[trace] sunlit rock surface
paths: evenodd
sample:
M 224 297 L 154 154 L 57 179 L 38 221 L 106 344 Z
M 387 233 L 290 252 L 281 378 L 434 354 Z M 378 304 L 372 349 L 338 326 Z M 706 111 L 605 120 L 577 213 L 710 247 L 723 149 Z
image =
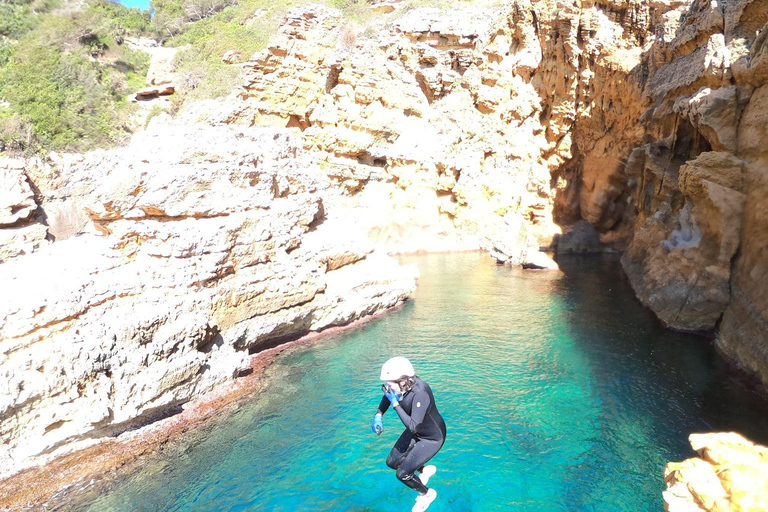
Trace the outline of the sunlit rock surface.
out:
M 38 207 L 33 190 L 24 171 L 26 161 L 15 159 L 0 159 L 0 263 L 25 254 L 30 253 L 46 244 L 47 229 L 38 219 Z
M 691 458 L 681 462 L 672 462 L 667 465 L 664 472 L 666 488 L 663 494 L 665 510 L 669 512 L 724 512 L 728 511 L 753 512 L 768 510 L 768 448 L 754 444 L 736 433 L 715 433 L 711 434 L 692 434 L 689 439 L 694 450 L 699 454 L 699 458 Z
M 315 167 L 305 167 L 291 135 L 272 130 L 178 127 L 173 132 L 149 131 L 135 137 L 130 147 L 115 151 L 90 153 L 68 161 L 65 168 L 48 167 L 49 180 L 64 180 L 56 187 L 60 198 L 67 195 L 89 220 L 78 236 L 56 241 L 38 252 L 0 265 L 0 423 L 2 474 L 8 474 L 55 450 L 124 431 L 236 377 L 249 363 L 248 353 L 269 341 L 347 323 L 403 301 L 415 288 L 415 274 L 374 248 L 349 225 L 326 217 L 323 201 L 335 192 Z M 14 215 L 22 217 L 37 207 L 26 187 L 14 185 Z M 62 177 L 88 174 L 87 184 Z
M 396 267 L 383 253 L 482 248 L 500 262 L 531 268 L 557 268 L 548 251 L 581 252 L 624 250 L 623 265 L 638 296 L 668 326 L 682 330 L 716 332 L 719 347 L 739 364 L 768 382 L 768 217 L 764 203 L 768 190 L 768 101 L 765 38 L 768 10 L 760 2 L 741 0 L 723 5 L 701 0 L 536 2 L 518 0 L 501 5 L 478 3 L 455 9 L 388 8 L 366 27 L 357 26 L 329 7 L 313 5 L 290 9 L 270 45 L 244 62 L 243 86 L 227 98 L 190 105 L 172 124 L 158 116 L 128 150 L 50 156 L 50 160 L 0 163 L 5 192 L 0 201 L 0 275 L 8 284 L 0 317 L 1 371 L 9 377 L 0 414 L 5 453 L 31 456 L 89 436 L 117 431 L 234 377 L 249 349 L 269 340 L 345 322 L 397 302 L 413 288 L 413 277 Z M 168 71 L 159 66 L 148 79 L 158 84 Z M 86 415 L 72 402 L 93 404 Z
M 363 29 L 345 20 L 338 11 L 320 6 L 292 10 L 270 47 L 245 64 L 247 78 L 242 91 L 209 119 L 222 123 L 262 124 L 295 127 L 307 151 L 345 196 L 361 227 L 378 246 L 400 251 L 484 248 L 499 261 L 536 268 L 546 261 L 556 238 L 586 220 L 597 231 L 600 241 L 586 251 L 625 250 L 624 267 L 638 296 L 669 328 L 710 333 L 719 325 L 718 342 L 724 352 L 768 383 L 768 300 L 762 284 L 768 268 L 762 200 L 766 191 L 765 106 L 763 87 L 767 79 L 763 26 L 768 20 L 768 11 L 758 2 L 742 0 L 724 6 L 702 0 L 556 3 L 519 0 L 496 7 L 483 3 L 452 9 L 415 8 L 384 15 Z

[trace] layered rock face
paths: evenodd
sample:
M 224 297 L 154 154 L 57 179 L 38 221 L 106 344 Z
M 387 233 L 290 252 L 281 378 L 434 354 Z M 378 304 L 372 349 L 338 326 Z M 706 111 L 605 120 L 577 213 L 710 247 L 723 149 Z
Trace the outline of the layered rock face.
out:
M 3 189 L 0 198 L 0 262 L 8 260 L 34 251 L 47 243 L 47 229 L 38 219 L 36 197 L 24 172 L 25 161 L 6 159 L 0 161 L 0 181 Z
M 451 11 L 423 8 L 396 13 L 359 31 L 336 11 L 319 5 L 292 11 L 269 48 L 246 63 L 247 80 L 239 99 L 228 112 L 216 116 L 217 122 L 296 127 L 302 131 L 304 145 L 348 196 L 356 199 L 370 237 L 395 250 L 485 248 L 500 261 L 531 266 L 555 267 L 541 251 L 553 248 L 553 239 L 565 228 L 585 218 L 603 234 L 603 241 L 621 248 L 631 234 L 631 222 L 624 218 L 630 193 L 622 167 L 632 148 L 642 143 L 645 128 L 638 122 L 649 103 L 642 91 L 648 75 L 645 56 L 658 27 L 666 26 L 665 13 L 678 5 L 580 2 L 574 5 L 520 0 L 502 7 L 475 6 Z
M 61 230 L 56 241 L 43 249 L 0 265 L 0 424 L 2 475 L 8 474 L 62 448 L 72 448 L 100 437 L 115 435 L 146 422 L 235 377 L 249 364 L 248 353 L 273 340 L 347 323 L 402 301 L 415 289 L 415 274 L 374 248 L 346 225 L 325 216 L 324 203 L 335 193 L 317 168 L 307 165 L 291 135 L 274 130 L 185 127 L 166 128 L 137 135 L 129 148 L 70 157 L 60 166 L 18 169 L 25 177 L 15 189 L 13 215 L 24 219 L 31 210 L 63 211 L 64 204 L 87 219 L 70 239 Z M 41 205 L 37 205 L 23 185 L 32 181 L 40 183 Z M 57 193 L 45 199 L 48 188 Z
M 634 236 L 622 261 L 638 296 L 668 325 L 676 329 L 712 331 L 719 323 L 718 344 L 727 354 L 768 383 L 768 300 L 764 287 L 766 270 L 764 196 L 766 188 L 766 150 L 763 141 L 766 81 L 764 43 L 768 9 L 758 2 L 740 1 L 725 4 L 695 1 L 674 22 L 675 30 L 659 35 L 647 55 L 649 77 L 644 92 L 651 105 L 643 117 L 650 143 L 631 151 L 625 171 L 635 208 L 624 220 L 633 219 Z
M 317 7 L 292 13 L 274 45 L 248 63 L 250 70 L 241 109 L 232 116 L 242 123 L 268 123 L 302 128 L 304 144 L 345 194 L 354 200 L 369 236 L 392 251 L 435 250 L 483 247 L 494 251 L 499 259 L 521 263 L 548 258 L 537 251 L 549 245 L 557 227 L 553 224 L 549 168 L 538 159 L 546 140 L 538 118 L 542 105 L 532 86 L 513 72 L 520 66 L 536 65 L 521 60 L 511 50 L 514 29 L 503 14 L 484 8 L 448 13 L 432 9 L 412 10 L 389 25 L 374 25 L 359 34 L 334 10 Z
M 667 489 L 662 493 L 667 512 L 713 512 L 742 511 L 747 512 L 768 510 L 768 448 L 750 442 L 736 433 L 721 433 L 717 434 L 694 434 L 689 437 L 693 449 L 699 454 L 699 458 L 691 458 L 679 463 L 675 462 L 670 463 L 665 467 L 664 477 Z
M 302 145 L 333 180 L 367 236 L 390 250 L 485 248 L 499 261 L 537 268 L 555 268 L 542 250 L 554 249 L 564 253 L 626 250 L 622 263 L 639 298 L 670 328 L 709 333 L 722 322 L 718 343 L 730 355 L 768 382 L 767 301 L 759 283 L 764 269 L 762 203 L 764 173 L 762 141 L 764 10 L 758 3 L 744 0 L 724 5 L 704 1 L 556 2 L 519 0 L 497 8 L 478 4 L 463 10 L 412 9 L 393 13 L 360 31 L 337 11 L 316 5 L 290 12 L 271 47 L 246 62 L 247 79 L 241 94 L 215 122 L 290 126 L 302 131 Z M 568 242 L 583 235 L 592 239 L 583 243 Z M 584 222 L 599 232 L 599 244 Z

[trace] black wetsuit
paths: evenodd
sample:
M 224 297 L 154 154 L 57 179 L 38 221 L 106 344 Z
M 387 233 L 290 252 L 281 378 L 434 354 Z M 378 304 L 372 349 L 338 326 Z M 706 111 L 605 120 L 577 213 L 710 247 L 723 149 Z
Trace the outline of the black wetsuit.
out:
M 424 464 L 432 458 L 440 449 L 445 442 L 446 434 L 446 425 L 436 406 L 432 392 L 428 384 L 416 376 L 413 388 L 404 394 L 395 410 L 406 427 L 387 458 L 387 465 L 391 468 L 397 470 L 396 475 L 401 482 L 423 494 L 427 492 L 427 488 L 414 473 L 423 469 Z M 385 395 L 381 401 L 377 412 L 383 414 L 390 407 L 390 402 Z

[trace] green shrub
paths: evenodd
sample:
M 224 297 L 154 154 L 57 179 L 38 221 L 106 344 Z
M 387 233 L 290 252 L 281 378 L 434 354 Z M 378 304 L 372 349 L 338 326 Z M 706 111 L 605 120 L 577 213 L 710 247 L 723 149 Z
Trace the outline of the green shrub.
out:
M 33 15 L 28 6 L 8 3 L 0 3 L 0 36 L 4 36 L 13 39 L 17 39 L 27 32 L 32 29 L 35 20 Z
M 10 58 L 13 48 L 14 44 L 10 40 L 6 40 L 0 39 L 0 67 L 7 63 Z
M 121 41 L 123 36 L 132 36 L 151 35 L 152 29 L 150 10 L 141 10 L 137 8 L 127 8 L 121 4 L 108 0 L 96 0 L 88 5 L 87 11 L 96 15 L 96 17 L 107 20 L 107 25 L 106 30 L 117 39 Z
M 126 101 L 127 92 L 143 87 L 149 60 L 148 54 L 133 51 L 119 44 L 126 35 L 142 35 L 148 30 L 150 21 L 147 13 L 104 0 L 96 0 L 81 10 L 73 13 L 38 15 L 34 26 L 13 45 L 0 45 L 0 97 L 11 105 L 0 110 L 0 146 L 6 150 L 84 150 L 112 145 L 124 137 L 123 125 L 126 117 L 135 107 Z
M 236 3 L 236 0 L 151 0 L 150 6 L 154 14 L 152 22 L 154 28 L 161 37 L 168 38 L 181 33 L 190 26 L 190 22 L 199 21 L 210 17 Z
M 185 18 L 185 14 L 183 6 L 183 0 L 150 0 L 150 10 L 153 12 L 152 25 L 154 29 L 161 37 L 166 38 L 171 37 L 176 34 L 180 33 L 184 25 Z

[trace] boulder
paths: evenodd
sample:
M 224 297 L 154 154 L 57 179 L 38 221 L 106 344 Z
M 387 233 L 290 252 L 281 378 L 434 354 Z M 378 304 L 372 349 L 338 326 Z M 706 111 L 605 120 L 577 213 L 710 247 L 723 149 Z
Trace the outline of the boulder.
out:
M 691 445 L 699 454 L 699 458 L 691 458 L 679 463 L 671 462 L 664 468 L 664 479 L 667 488 L 663 493 L 665 510 L 669 512 L 692 512 L 755 511 L 768 509 L 768 448 L 752 443 L 737 433 L 711 433 L 709 434 L 691 434 L 689 438 Z
M 556 239 L 555 248 L 556 254 L 592 254 L 612 251 L 601 242 L 600 235 L 594 227 L 588 221 L 580 221 L 567 229 Z

